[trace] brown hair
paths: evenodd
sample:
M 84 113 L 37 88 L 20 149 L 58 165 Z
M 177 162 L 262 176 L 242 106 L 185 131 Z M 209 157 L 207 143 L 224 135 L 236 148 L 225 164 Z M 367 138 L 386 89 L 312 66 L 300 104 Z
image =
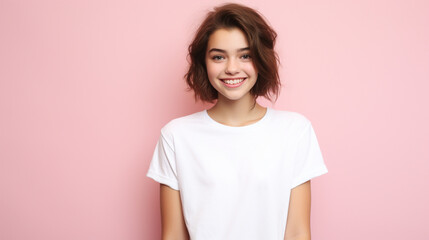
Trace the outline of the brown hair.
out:
M 253 61 L 258 72 L 258 77 L 256 82 L 250 92 L 255 99 L 259 96 L 263 96 L 271 101 L 271 96 L 270 92 L 275 96 L 277 100 L 281 85 L 278 72 L 278 67 L 279 61 L 278 56 L 274 49 L 277 34 L 266 22 L 256 10 L 239 4 L 230 3 L 215 8 L 207 14 L 205 19 L 199 27 L 193 40 L 188 49 L 188 61 L 190 65 L 188 71 L 185 75 L 186 82 L 188 86 L 187 91 L 194 90 L 195 102 L 199 97 L 202 101 L 211 102 L 218 98 L 218 92 L 210 83 L 208 77 L 205 63 L 205 59 L 208 41 L 211 34 L 215 31 L 222 28 L 239 28 L 246 35 Z

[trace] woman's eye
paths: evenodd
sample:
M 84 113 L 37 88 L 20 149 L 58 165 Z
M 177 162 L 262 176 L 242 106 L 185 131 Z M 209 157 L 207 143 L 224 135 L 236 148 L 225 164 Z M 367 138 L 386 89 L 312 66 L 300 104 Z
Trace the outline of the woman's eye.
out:
M 252 57 L 248 54 L 246 54 L 241 57 L 244 59 L 249 59 Z
M 224 57 L 217 55 L 215 56 L 213 56 L 212 59 L 215 60 L 220 60 Z

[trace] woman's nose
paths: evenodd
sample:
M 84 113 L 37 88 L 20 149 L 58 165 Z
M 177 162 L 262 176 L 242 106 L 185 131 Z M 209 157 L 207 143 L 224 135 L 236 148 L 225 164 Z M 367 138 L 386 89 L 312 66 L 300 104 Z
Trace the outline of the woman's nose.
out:
M 232 59 L 228 60 L 226 68 L 226 73 L 230 74 L 234 74 L 238 72 L 239 71 L 239 67 L 237 61 L 233 60 L 235 59 Z

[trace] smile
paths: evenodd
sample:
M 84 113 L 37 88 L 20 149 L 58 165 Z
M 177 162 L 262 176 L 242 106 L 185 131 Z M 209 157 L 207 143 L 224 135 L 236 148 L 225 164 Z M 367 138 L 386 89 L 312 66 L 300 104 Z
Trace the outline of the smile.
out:
M 246 79 L 247 78 L 237 78 L 235 79 L 221 79 L 222 82 L 225 86 L 230 87 L 237 87 L 241 86 Z

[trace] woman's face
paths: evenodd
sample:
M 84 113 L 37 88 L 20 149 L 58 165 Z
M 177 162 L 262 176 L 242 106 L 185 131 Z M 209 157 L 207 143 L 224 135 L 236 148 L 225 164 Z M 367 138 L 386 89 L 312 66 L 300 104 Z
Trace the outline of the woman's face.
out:
M 258 73 L 254 65 L 247 40 L 243 32 L 237 28 L 233 28 L 231 29 L 219 29 L 210 35 L 205 59 L 208 77 L 211 84 L 219 93 L 218 97 L 219 99 L 224 98 L 231 100 L 237 100 L 241 99 L 245 96 L 250 95 L 250 90 L 255 84 L 257 79 Z

